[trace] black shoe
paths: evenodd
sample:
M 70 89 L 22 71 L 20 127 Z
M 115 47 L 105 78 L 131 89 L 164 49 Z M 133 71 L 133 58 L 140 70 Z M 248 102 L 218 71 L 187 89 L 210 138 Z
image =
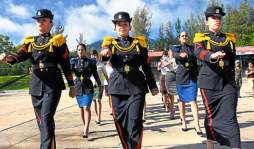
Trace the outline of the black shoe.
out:
M 188 128 L 182 128 L 182 131 L 186 132 L 187 130 L 188 132 Z
M 181 130 L 185 132 L 188 131 L 188 128 L 181 128 Z
M 82 136 L 82 138 L 88 138 L 88 134 L 83 133 Z
M 88 135 L 83 134 L 82 137 L 84 138 L 88 138 Z
M 182 131 L 185 132 L 189 129 L 187 127 L 185 123 L 185 128 L 181 128 Z M 183 125 L 183 121 L 181 117 L 180 119 L 181 121 L 181 125 Z
M 99 125 L 101 122 L 99 121 L 95 121 L 95 123 Z
M 202 131 L 198 131 L 195 129 L 196 132 L 198 136 L 203 136 L 203 135 Z

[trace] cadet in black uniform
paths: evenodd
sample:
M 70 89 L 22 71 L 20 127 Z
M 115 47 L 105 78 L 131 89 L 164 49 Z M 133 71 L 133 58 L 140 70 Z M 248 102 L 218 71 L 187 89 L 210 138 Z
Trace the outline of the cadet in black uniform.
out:
M 81 43 L 79 43 L 77 47 L 78 57 L 76 58 L 71 59 L 71 67 L 75 74 L 75 86 L 77 93 L 76 99 L 81 110 L 81 117 L 84 125 L 83 134 L 83 138 L 87 138 L 88 136 L 90 120 L 91 120 L 91 112 L 90 108 L 94 94 L 94 91 L 93 84 L 90 78 L 93 75 L 99 87 L 100 85 L 101 87 L 101 83 L 97 72 L 96 63 L 95 61 L 91 59 L 86 56 L 86 45 Z
M 117 38 L 109 37 L 105 37 L 102 45 L 102 49 L 101 53 L 103 57 L 104 56 L 110 57 L 110 61 L 112 65 L 113 71 L 109 79 L 108 90 L 109 93 L 112 97 L 112 104 L 113 114 L 115 122 L 116 127 L 124 149 L 128 149 L 141 148 L 142 136 L 143 131 L 142 118 L 143 111 L 145 99 L 145 94 L 148 93 L 148 89 L 147 84 L 151 91 L 152 95 L 156 95 L 158 91 L 154 77 L 152 73 L 151 68 L 147 61 L 148 57 L 147 45 L 144 36 L 130 37 L 129 32 L 131 28 L 130 24 L 132 20 L 127 12 L 119 12 L 114 15 L 113 23 L 118 36 Z
M 229 146 L 233 148 L 241 148 L 240 133 L 236 115 L 237 101 L 237 95 L 235 81 L 234 77 L 235 75 L 234 69 L 235 57 L 235 36 L 230 33 L 222 33 L 220 30 L 222 23 L 222 18 L 225 14 L 221 7 L 214 6 L 207 9 L 205 13 L 206 19 L 206 24 L 209 29 L 209 33 L 197 33 L 194 38 L 195 48 L 195 53 L 198 59 L 202 60 L 202 65 L 199 72 L 198 83 L 205 106 L 206 110 L 205 127 L 208 141 L 207 142 L 207 149 L 213 149 L 213 141 L 216 141 L 222 145 Z
M 39 35 L 35 36 L 25 37 L 23 45 L 19 52 L 15 55 L 7 55 L 4 53 L 0 55 L 0 60 L 4 61 L 8 63 L 13 64 L 18 63 L 30 59 L 32 66 L 32 71 L 29 94 L 30 93 L 32 97 L 32 101 L 37 121 L 40 131 L 41 138 L 41 142 L 40 149 L 49 149 L 56 148 L 55 139 L 55 130 L 54 115 L 61 95 L 61 91 L 66 88 L 65 86 L 60 69 L 59 70 L 58 65 L 60 65 L 63 71 L 68 83 L 70 90 L 69 94 L 71 97 L 75 97 L 75 92 L 73 78 L 70 70 L 69 55 L 69 51 L 64 38 L 62 34 L 55 35 L 51 35 L 50 31 L 53 25 L 53 15 L 51 11 L 46 9 L 42 9 L 37 11 L 36 16 L 33 17 L 36 21 L 37 26 L 39 31 Z

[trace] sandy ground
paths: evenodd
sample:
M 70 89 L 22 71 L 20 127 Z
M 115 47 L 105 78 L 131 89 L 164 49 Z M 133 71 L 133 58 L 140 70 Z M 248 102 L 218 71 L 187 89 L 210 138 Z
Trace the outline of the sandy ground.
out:
M 107 97 L 102 98 L 103 107 L 102 116 L 103 120 L 100 125 L 95 124 L 95 115 L 93 106 L 92 108 L 92 118 L 90 126 L 90 131 L 88 140 L 81 137 L 82 125 L 79 110 L 75 100 L 68 97 L 68 91 L 64 91 L 55 116 L 56 128 L 56 136 L 57 148 L 61 149 L 65 148 L 72 149 L 79 149 L 83 148 L 87 149 L 108 148 L 122 148 L 117 134 L 114 125 L 110 112 Z M 143 139 L 142 148 L 153 149 L 163 149 L 167 148 L 178 149 L 201 149 L 206 148 L 205 142 L 206 138 L 197 136 L 194 129 L 193 119 L 191 114 L 190 105 L 187 104 L 187 118 L 189 131 L 185 132 L 181 132 L 181 127 L 178 110 L 175 101 L 176 115 L 175 120 L 169 120 L 169 113 L 166 113 L 162 106 L 161 95 L 153 96 L 147 93 L 147 108 L 146 117 L 147 121 L 143 124 L 145 129 Z M 39 134 L 30 98 L 27 91 L 7 91 L 4 93 L 0 93 L 0 148 L 17 149 L 35 149 L 39 148 Z M 254 149 L 254 98 L 250 96 L 251 94 L 251 83 L 244 79 L 242 90 L 241 89 L 242 98 L 239 98 L 238 104 L 237 115 L 241 130 L 241 136 L 243 147 L 246 149 Z M 200 122 L 203 132 L 205 132 L 203 125 L 204 111 L 203 101 L 199 95 L 198 102 L 201 118 Z M 216 143 L 216 149 L 223 149 L 227 147 L 221 147 Z

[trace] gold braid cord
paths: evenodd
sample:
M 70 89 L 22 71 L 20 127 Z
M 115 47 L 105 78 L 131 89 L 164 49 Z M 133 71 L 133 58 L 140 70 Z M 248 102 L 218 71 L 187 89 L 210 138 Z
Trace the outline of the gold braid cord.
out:
M 136 47 L 137 53 L 140 54 L 140 49 L 139 45 L 140 46 L 144 48 L 147 48 L 146 38 L 143 36 L 135 36 L 133 37 L 134 39 L 130 46 L 128 47 L 121 47 L 113 37 L 109 36 L 105 36 L 103 40 L 103 42 L 101 46 L 102 48 L 107 47 L 111 45 L 112 45 L 112 50 L 111 48 L 112 54 L 115 54 L 116 52 L 116 50 L 120 50 L 121 52 L 125 52 L 125 53 L 129 52 L 135 48 L 133 47 Z
M 118 45 L 117 41 L 113 40 L 112 42 L 113 46 L 112 49 L 113 55 L 115 52 L 115 48 L 122 52 L 126 53 L 132 51 L 130 50 L 134 50 L 132 49 L 137 45 L 138 47 L 137 43 L 140 42 L 136 39 L 134 39 L 132 43 L 129 47 L 122 47 L 119 45 Z
M 62 46 L 65 42 L 65 39 L 62 34 L 60 34 L 53 36 L 49 41 L 49 42 L 43 45 L 37 45 L 35 42 L 35 41 L 34 37 L 31 36 L 24 39 L 24 44 L 29 44 L 28 48 L 28 52 L 32 52 L 33 47 L 34 48 L 39 51 L 42 50 L 43 50 L 49 47 L 49 51 L 48 49 L 49 52 L 53 52 L 53 46 L 58 47 Z

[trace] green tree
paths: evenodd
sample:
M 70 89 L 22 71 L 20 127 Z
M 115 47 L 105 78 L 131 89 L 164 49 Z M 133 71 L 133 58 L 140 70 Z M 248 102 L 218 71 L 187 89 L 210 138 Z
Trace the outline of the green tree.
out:
M 14 75 L 23 74 L 28 72 L 28 67 L 30 67 L 30 63 L 28 62 L 22 62 L 24 63 L 17 64 L 12 66 L 8 64 L 2 63 L 0 63 L 0 75 Z M 0 53 L 14 54 L 15 53 L 21 48 L 21 45 L 19 45 L 15 47 L 11 41 L 10 41 L 9 37 L 4 35 L 0 35 Z
M 224 17 L 224 21 L 223 30 L 227 31 L 225 32 L 230 32 L 236 35 L 237 39 L 237 43 L 235 43 L 239 46 L 249 45 L 253 43 L 254 39 L 253 32 L 254 34 L 253 22 L 254 24 L 254 12 L 253 7 L 250 0 L 245 0 L 240 4 L 239 9 L 231 7 L 230 5 L 226 7 L 227 11 L 227 15 Z
M 147 7 L 144 6 L 143 8 L 138 7 L 135 12 L 134 14 L 133 21 L 133 27 L 132 29 L 133 35 L 138 35 L 138 36 L 142 35 L 146 37 L 148 40 L 151 29 L 151 20 L 152 16 L 149 12 Z
M 171 45 L 172 45 L 176 43 L 176 40 L 174 39 L 176 39 L 173 32 L 173 27 L 171 22 L 169 21 L 168 21 L 165 26 L 164 30 L 165 34 L 164 32 L 165 36 L 165 46 L 167 50 Z
M 15 48 L 13 44 L 10 40 L 8 36 L 2 35 L 0 33 L 0 51 L 1 53 L 4 52 L 8 53 L 11 52 L 15 51 Z
M 220 0 L 209 0 L 208 2 L 208 6 L 223 6 Z
M 189 35 L 189 41 L 192 41 L 194 37 L 195 33 L 201 32 L 205 32 L 207 29 L 205 23 L 205 17 L 204 19 L 203 15 L 197 15 L 191 14 L 190 16 L 185 22 L 183 26 L 183 30 L 187 32 Z
M 165 37 L 164 30 L 164 26 L 162 23 L 159 28 L 159 36 L 156 42 L 155 46 L 156 50 L 161 51 L 165 49 Z
M 180 35 L 182 27 L 181 26 L 181 22 L 178 16 L 177 19 L 175 23 L 175 26 L 176 36 L 178 39 L 179 34 Z

